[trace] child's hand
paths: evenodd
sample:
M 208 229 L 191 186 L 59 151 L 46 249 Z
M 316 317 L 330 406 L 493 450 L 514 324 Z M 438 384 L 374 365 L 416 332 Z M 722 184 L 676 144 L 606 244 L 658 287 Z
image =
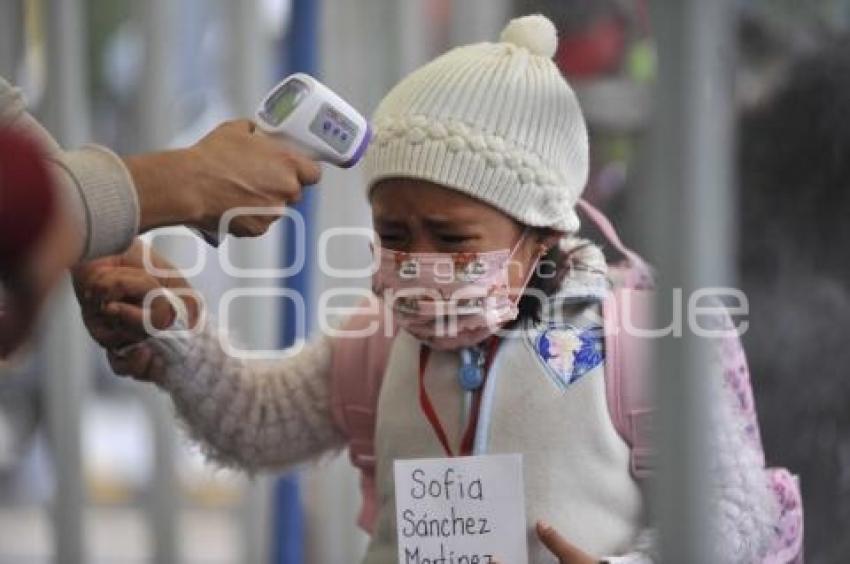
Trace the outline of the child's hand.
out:
M 564 538 L 551 526 L 539 520 L 536 525 L 536 531 L 538 536 L 543 543 L 559 560 L 559 564 L 597 564 L 601 560 L 592 557 L 570 543 Z
M 564 538 L 551 526 L 539 520 L 536 525 L 536 530 L 538 537 L 543 543 L 558 560 L 559 564 L 600 564 L 602 561 L 587 554 L 571 544 Z M 499 560 L 494 560 L 494 564 L 510 564 Z
M 109 359 L 114 370 L 120 374 L 129 374 L 139 379 L 156 380 L 152 372 L 155 359 L 149 348 L 143 346 L 124 352 L 127 347 L 140 343 L 149 336 L 145 329 L 142 305 L 145 297 L 149 292 L 163 288 L 186 290 L 192 287 L 181 277 L 158 278 L 146 271 L 143 261 L 144 245 L 138 240 L 126 253 L 86 263 L 74 270 L 74 284 L 86 326 L 93 338 L 109 352 Z M 166 299 L 156 299 L 150 304 L 149 319 L 155 329 L 167 329 L 174 321 L 176 313 Z M 199 315 L 199 300 L 181 296 L 189 315 L 188 324 L 193 327 Z M 165 270 L 175 270 L 171 264 L 151 250 L 150 257 L 154 267 Z

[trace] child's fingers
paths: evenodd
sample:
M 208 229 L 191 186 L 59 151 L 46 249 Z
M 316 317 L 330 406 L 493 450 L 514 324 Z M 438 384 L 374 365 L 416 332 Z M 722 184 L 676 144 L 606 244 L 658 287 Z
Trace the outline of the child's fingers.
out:
M 139 346 L 125 352 L 108 351 L 108 359 L 114 372 L 119 375 L 128 375 L 140 379 L 144 379 L 145 375 L 149 372 L 154 356 L 150 348 L 146 346 Z
M 141 345 L 125 351 L 109 351 L 108 358 L 114 372 L 119 375 L 127 375 L 137 380 L 161 384 L 165 371 L 165 363 L 149 346 Z
M 593 558 L 569 542 L 557 532 L 554 528 L 542 521 L 538 521 L 536 525 L 536 531 L 538 536 L 543 543 L 559 560 L 560 564 L 592 564 L 599 561 Z

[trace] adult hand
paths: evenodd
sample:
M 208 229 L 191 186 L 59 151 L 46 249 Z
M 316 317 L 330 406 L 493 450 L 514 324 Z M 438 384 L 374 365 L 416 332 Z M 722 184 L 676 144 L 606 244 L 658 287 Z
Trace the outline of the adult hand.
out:
M 106 349 L 111 366 L 117 374 L 127 374 L 141 380 L 158 382 L 162 367 L 157 365 L 158 359 L 144 342 L 149 336 L 145 323 L 144 300 L 147 293 L 165 288 L 178 291 L 188 314 L 190 327 L 195 325 L 201 313 L 200 297 L 184 295 L 192 287 L 181 277 L 157 277 L 146 269 L 143 261 L 144 253 L 148 253 L 153 266 L 161 270 L 175 270 L 169 262 L 137 240 L 125 254 L 100 259 L 83 264 L 74 269 L 74 284 L 86 327 L 93 338 Z M 155 330 L 164 330 L 173 324 L 176 314 L 171 304 L 165 298 L 153 300 L 147 313 L 148 320 Z
M 140 230 L 181 223 L 217 233 L 221 216 L 229 210 L 238 207 L 278 207 L 300 201 L 305 186 L 317 183 L 322 175 L 320 166 L 296 150 L 255 131 L 255 126 L 250 120 L 238 120 L 223 123 L 193 146 L 186 149 L 128 157 L 124 159 L 133 177 L 140 200 Z M 279 215 L 249 215 L 236 217 L 228 227 L 230 233 L 239 236 L 260 236 Z

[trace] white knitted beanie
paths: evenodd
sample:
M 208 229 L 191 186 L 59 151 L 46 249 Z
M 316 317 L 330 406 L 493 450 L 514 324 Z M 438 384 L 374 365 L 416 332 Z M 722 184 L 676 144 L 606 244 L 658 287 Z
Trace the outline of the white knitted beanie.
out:
M 588 143 L 586 126 L 575 95 L 552 60 L 558 42 L 554 24 L 542 15 L 533 15 L 511 20 L 502 33 L 500 43 L 480 43 L 453 49 L 407 76 L 386 95 L 373 115 L 374 139 L 365 159 L 365 170 L 369 192 L 380 179 L 399 177 L 423 179 L 461 191 L 486 202 L 527 225 L 547 227 L 574 233 L 580 224 L 573 207 L 584 189 L 588 174 Z

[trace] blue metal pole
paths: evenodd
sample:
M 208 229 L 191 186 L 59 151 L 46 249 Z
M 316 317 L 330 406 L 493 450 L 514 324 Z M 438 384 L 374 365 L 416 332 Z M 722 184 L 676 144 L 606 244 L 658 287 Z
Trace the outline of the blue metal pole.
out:
M 297 474 L 279 478 L 274 489 L 274 527 L 272 559 L 275 564 L 300 564 L 304 561 L 303 532 L 304 525 L 299 485 Z M 317 61 L 319 0 L 293 0 L 289 32 L 284 43 L 283 64 L 283 74 L 302 72 L 313 75 L 317 74 Z M 294 208 L 302 215 L 306 228 L 303 239 L 297 239 L 298 235 L 291 221 L 284 221 L 283 262 L 288 266 L 296 255 L 296 245 L 307 245 L 306 260 L 302 272 L 282 282 L 285 286 L 301 295 L 306 305 L 305 319 L 311 318 L 311 257 L 315 256 L 312 220 L 314 216 L 315 194 L 312 189 L 307 189 L 303 198 Z M 307 329 L 297 327 L 293 305 L 288 300 L 281 304 L 282 311 L 281 344 L 286 347 L 292 345 L 296 339 L 307 336 L 302 334 Z
M 319 0 L 293 0 L 290 29 L 285 47 L 285 74 L 303 72 L 315 76 L 317 72 L 317 61 Z M 310 289 L 312 278 L 310 270 L 314 244 L 313 230 L 311 228 L 316 198 L 314 189 L 307 189 L 302 200 L 292 207 L 302 215 L 306 228 L 303 239 L 299 241 L 292 221 L 285 221 L 283 259 L 287 266 L 296 254 L 296 245 L 306 245 L 305 264 L 301 272 L 283 282 L 289 289 L 296 290 L 302 296 L 307 307 L 306 319 L 310 319 L 311 294 Z M 281 339 L 284 346 L 290 346 L 298 339 L 306 336 L 298 333 L 299 328 L 295 327 L 294 311 L 291 302 L 283 302 Z

